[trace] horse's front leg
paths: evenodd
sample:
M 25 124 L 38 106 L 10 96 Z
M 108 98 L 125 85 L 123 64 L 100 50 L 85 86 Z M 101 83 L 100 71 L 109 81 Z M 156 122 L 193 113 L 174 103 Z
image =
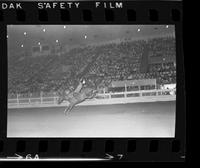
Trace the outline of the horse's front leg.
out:
M 74 106 L 75 105 L 71 105 L 68 110 L 68 112 L 70 112 Z
M 67 113 L 71 111 L 74 106 L 75 105 L 70 105 L 65 109 L 64 114 L 67 115 Z
M 67 106 L 64 111 L 65 116 L 68 110 L 69 106 Z

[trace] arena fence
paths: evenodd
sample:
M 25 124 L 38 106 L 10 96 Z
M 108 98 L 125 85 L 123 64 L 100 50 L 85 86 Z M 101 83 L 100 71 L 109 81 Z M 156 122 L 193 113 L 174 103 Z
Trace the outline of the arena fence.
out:
M 91 99 L 89 99 L 77 105 L 91 105 L 112 104 L 120 104 L 129 103 L 144 102 L 165 101 L 172 101 L 176 100 L 176 89 L 166 89 L 164 90 L 148 90 L 132 91 L 128 92 L 128 91 L 123 92 L 109 93 L 98 94 L 95 98 Z M 68 102 L 64 102 L 58 106 L 57 101 L 58 97 L 57 96 L 49 97 L 43 97 L 42 95 L 39 97 L 34 97 L 36 98 L 31 97 L 27 98 L 20 98 L 20 96 L 16 96 L 18 97 L 13 99 L 8 99 L 8 108 L 16 108 L 35 107 L 49 107 L 64 106 L 68 105 Z

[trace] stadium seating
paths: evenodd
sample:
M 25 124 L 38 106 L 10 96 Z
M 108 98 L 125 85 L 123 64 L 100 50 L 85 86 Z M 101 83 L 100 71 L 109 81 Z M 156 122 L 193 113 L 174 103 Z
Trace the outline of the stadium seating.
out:
M 63 89 L 68 88 L 73 89 L 77 83 L 77 78 L 84 74 L 86 77 L 94 74 L 115 80 L 144 79 L 149 79 L 156 78 L 158 83 L 161 84 L 176 83 L 176 66 L 175 61 L 157 63 L 148 65 L 148 72 L 140 72 L 140 68 L 142 59 L 142 55 L 146 46 L 148 46 L 149 50 L 148 55 L 149 57 L 154 56 L 165 55 L 165 57 L 175 57 L 175 37 L 160 37 L 147 40 L 141 40 L 114 42 L 106 44 L 93 46 L 85 46 L 73 49 L 59 56 L 55 55 L 50 55 L 34 58 L 28 56 L 22 59 L 8 59 L 8 89 L 9 95 L 13 96 L 16 93 L 28 93 L 26 94 L 41 92 L 52 92 L 62 88 Z M 69 65 L 71 69 L 64 71 L 59 67 Z

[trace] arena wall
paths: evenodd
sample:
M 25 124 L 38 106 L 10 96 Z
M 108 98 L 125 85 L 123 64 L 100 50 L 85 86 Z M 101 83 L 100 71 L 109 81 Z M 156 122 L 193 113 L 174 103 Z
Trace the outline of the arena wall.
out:
M 150 102 L 169 101 L 174 101 L 176 100 L 176 96 L 174 90 L 172 91 L 174 92 L 167 90 L 168 91 L 153 90 L 151 91 L 147 91 L 119 93 L 106 94 L 102 94 L 102 96 L 109 96 L 106 98 L 101 99 L 93 98 L 95 99 L 85 101 L 77 105 L 80 106 L 101 105 L 121 104 L 134 103 Z M 28 101 L 25 103 L 15 103 L 8 103 L 8 109 L 21 108 L 30 108 L 49 107 L 63 107 L 68 105 L 68 102 L 63 102 L 62 104 L 58 105 L 57 103 L 57 99 L 56 97 L 52 97 L 52 101 L 38 101 L 34 103 L 31 99 L 25 99 Z M 139 96 L 137 97 L 127 97 L 127 95 L 134 94 L 136 94 L 139 93 Z M 116 98 L 112 98 L 113 95 L 124 95 L 124 97 Z M 143 93 L 147 93 L 145 94 L 151 93 L 155 93 L 155 96 L 143 95 Z M 37 99 L 40 100 L 40 98 Z

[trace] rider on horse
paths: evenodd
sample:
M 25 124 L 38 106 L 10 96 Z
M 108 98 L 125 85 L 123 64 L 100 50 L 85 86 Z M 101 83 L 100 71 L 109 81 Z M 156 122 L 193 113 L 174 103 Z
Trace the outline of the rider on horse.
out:
M 72 86 L 68 89 L 64 89 L 65 96 L 66 95 L 68 95 L 72 92 L 76 94 L 77 93 L 79 93 L 85 84 L 86 83 L 84 79 L 81 79 L 79 82 L 79 83 L 75 90 L 73 92 L 73 87 Z
M 64 92 L 64 94 L 62 93 L 59 94 L 58 103 L 59 104 L 63 102 L 65 100 L 69 102 L 69 104 L 66 108 L 64 112 L 66 115 L 67 113 L 67 112 L 71 111 L 71 110 L 75 105 L 79 104 L 87 99 L 94 99 L 98 92 L 98 87 L 95 82 L 90 81 L 87 82 L 87 86 L 86 87 L 83 85 L 86 85 L 86 81 L 83 79 L 82 78 L 79 82 L 79 83 L 75 90 L 71 91 L 69 90 Z M 99 86 L 102 82 L 105 83 L 105 87 L 107 85 L 105 81 L 102 78 L 102 81 L 99 81 L 98 84 Z
M 74 91 L 75 93 L 79 93 L 85 84 L 86 83 L 84 79 L 81 79 L 78 86 L 77 87 Z

